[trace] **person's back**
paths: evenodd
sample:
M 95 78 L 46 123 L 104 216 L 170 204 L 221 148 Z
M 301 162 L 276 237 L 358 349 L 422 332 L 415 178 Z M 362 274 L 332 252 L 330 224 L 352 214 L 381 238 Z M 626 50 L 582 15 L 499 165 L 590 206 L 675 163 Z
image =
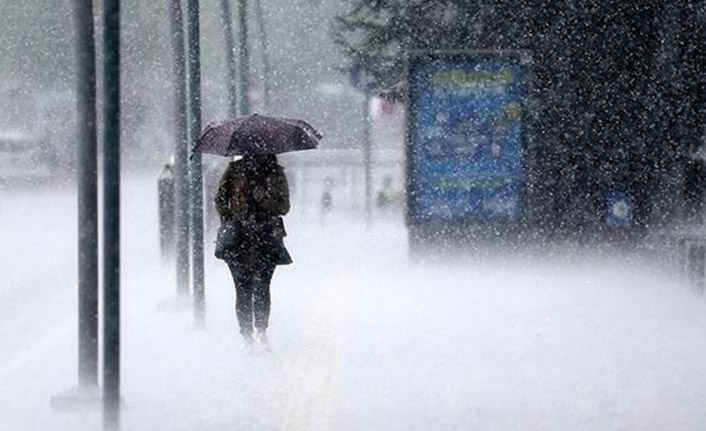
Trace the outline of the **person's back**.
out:
M 218 192 L 215 200 L 216 208 L 221 219 L 231 217 L 244 222 L 250 215 L 259 213 L 264 215 L 277 216 L 285 215 L 289 210 L 289 193 L 284 169 L 274 161 L 269 160 L 265 162 L 243 158 L 236 161 L 230 162 L 220 181 Z
M 236 288 L 236 310 L 242 334 L 247 341 L 252 341 L 253 321 L 261 342 L 266 343 L 265 331 L 268 325 L 270 308 L 269 285 L 276 265 L 289 264 L 292 260 L 284 245 L 283 239 L 286 234 L 282 218 L 290 209 L 288 186 L 284 170 L 276 161 L 275 156 L 246 156 L 241 159 L 230 163 L 222 177 L 215 200 L 216 208 L 222 222 L 235 222 L 245 233 L 236 253 L 226 260 L 231 271 Z

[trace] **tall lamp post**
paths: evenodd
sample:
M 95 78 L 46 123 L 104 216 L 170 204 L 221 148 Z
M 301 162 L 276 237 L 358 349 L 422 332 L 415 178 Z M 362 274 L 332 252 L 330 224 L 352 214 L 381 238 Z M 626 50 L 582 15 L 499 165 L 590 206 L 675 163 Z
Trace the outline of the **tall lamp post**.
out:
M 371 127 L 370 96 L 369 86 L 364 67 L 359 61 L 351 66 L 350 75 L 350 79 L 353 87 L 362 93 L 363 97 L 362 116 L 362 146 L 365 184 L 364 189 L 364 207 L 366 224 L 370 226 L 372 222 L 372 150 Z
M 177 294 L 183 297 L 187 296 L 189 292 L 190 261 L 189 250 L 190 225 L 189 214 L 189 183 L 187 96 L 186 66 L 184 40 L 183 15 L 182 11 L 181 0 L 169 0 L 169 10 L 172 57 L 172 69 L 175 88 L 174 98 L 175 128 L 175 209 L 176 263 L 176 276 Z
M 197 324 L 203 323 L 205 308 L 204 275 L 204 249 L 203 196 L 202 163 L 201 153 L 195 151 L 191 157 L 192 251 L 194 316 Z M 194 143 L 199 138 L 201 131 L 201 89 L 200 54 L 199 0 L 188 0 L 188 82 L 189 96 L 190 142 Z
M 367 82 L 364 82 L 363 96 L 363 156 L 364 168 L 365 190 L 365 221 L 369 227 L 372 223 L 372 150 L 371 127 L 370 96 L 370 92 L 367 86 Z
M 104 238 L 103 261 L 104 267 L 103 322 L 103 401 L 104 423 L 107 429 L 118 429 L 120 422 L 120 246 L 120 0 L 105 0 L 103 13 L 104 29 L 104 119 Z
M 77 167 L 78 181 L 78 273 L 78 284 L 79 320 L 78 342 L 79 346 L 78 377 L 80 387 L 98 386 L 98 210 L 97 187 L 98 177 L 96 105 L 96 75 L 93 6 L 92 0 L 74 0 L 74 13 L 77 32 L 77 115 L 79 142 L 79 155 Z

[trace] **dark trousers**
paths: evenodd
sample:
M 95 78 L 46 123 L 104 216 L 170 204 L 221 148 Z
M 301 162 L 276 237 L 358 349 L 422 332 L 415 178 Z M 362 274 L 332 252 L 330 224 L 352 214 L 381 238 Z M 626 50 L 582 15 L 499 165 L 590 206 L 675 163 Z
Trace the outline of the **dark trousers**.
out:
M 271 300 L 270 295 L 270 284 L 275 267 L 274 263 L 262 262 L 251 265 L 246 265 L 235 263 L 228 264 L 234 282 L 236 293 L 236 300 L 235 309 L 240 328 L 240 333 L 244 335 L 251 335 L 253 331 L 253 322 L 255 328 L 259 330 L 267 329 L 269 320 Z

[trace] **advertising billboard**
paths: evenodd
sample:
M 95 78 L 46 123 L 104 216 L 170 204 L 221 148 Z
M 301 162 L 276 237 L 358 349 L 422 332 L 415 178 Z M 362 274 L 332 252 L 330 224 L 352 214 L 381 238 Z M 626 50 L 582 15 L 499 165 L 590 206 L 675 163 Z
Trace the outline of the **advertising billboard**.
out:
M 515 221 L 522 214 L 523 153 L 525 110 L 525 59 L 521 53 L 501 51 L 476 53 L 426 53 L 412 56 L 409 63 L 408 76 L 408 126 L 407 134 L 408 156 L 408 220 L 413 221 L 423 219 L 440 219 L 450 221 Z

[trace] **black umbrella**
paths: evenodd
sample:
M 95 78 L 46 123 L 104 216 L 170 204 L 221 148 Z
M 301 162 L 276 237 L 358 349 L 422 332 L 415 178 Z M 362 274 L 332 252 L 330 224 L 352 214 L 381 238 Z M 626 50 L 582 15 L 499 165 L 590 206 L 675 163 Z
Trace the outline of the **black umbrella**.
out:
M 213 122 L 208 125 L 196 143 L 194 150 L 204 153 L 226 156 L 231 156 L 249 154 L 275 154 L 316 148 L 322 136 L 315 128 L 306 122 L 301 120 L 252 114 L 247 116 L 221 121 Z

